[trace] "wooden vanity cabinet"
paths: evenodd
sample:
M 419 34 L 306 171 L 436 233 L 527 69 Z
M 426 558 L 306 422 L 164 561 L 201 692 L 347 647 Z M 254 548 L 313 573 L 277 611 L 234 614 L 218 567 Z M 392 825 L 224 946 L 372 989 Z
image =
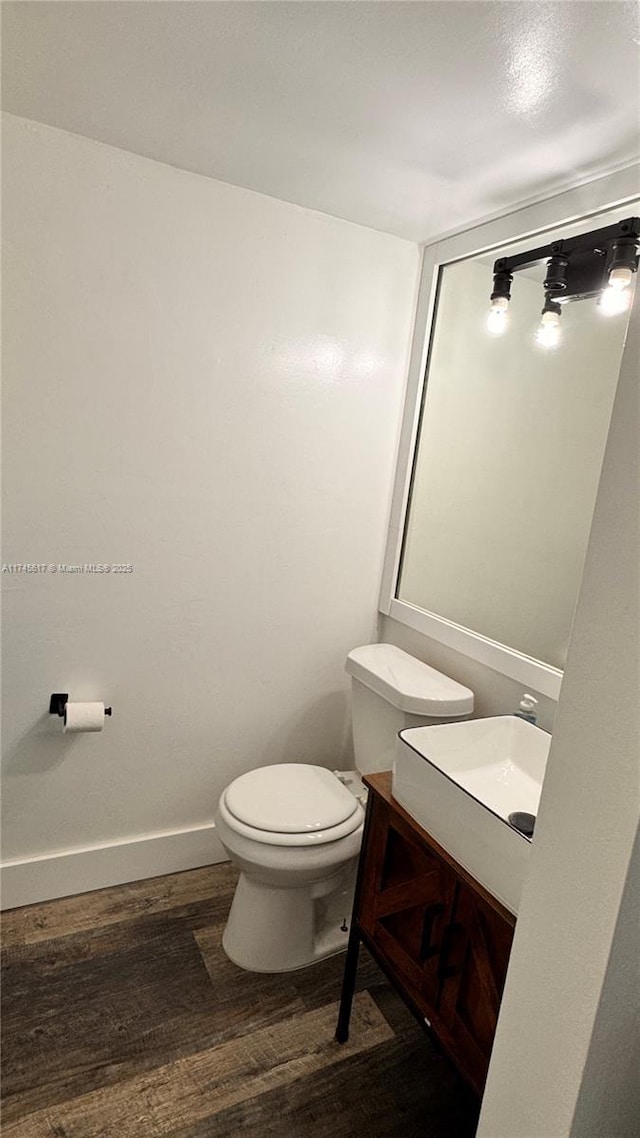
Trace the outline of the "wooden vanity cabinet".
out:
M 454 907 L 450 941 L 447 947 L 438 1006 L 439 1017 L 448 1035 L 448 1051 L 461 1070 L 479 1091 L 484 1087 L 508 965 L 514 931 L 514 918 L 509 914 L 503 915 L 481 898 L 475 889 L 460 882 Z
M 364 943 L 420 1021 L 430 1028 L 468 1081 L 480 1094 L 486 1077 L 516 919 L 443 850 L 391 797 L 391 772 L 366 777 L 369 795 L 339 1019 L 336 1036 L 341 1043 L 346 1040 L 360 941 Z

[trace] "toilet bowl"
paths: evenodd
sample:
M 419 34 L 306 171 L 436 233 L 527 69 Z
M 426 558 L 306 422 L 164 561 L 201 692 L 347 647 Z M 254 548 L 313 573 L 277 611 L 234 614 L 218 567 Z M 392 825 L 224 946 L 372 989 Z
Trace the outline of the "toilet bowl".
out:
M 354 750 L 358 771 L 332 772 L 324 767 L 297 763 L 278 764 L 254 769 L 234 780 L 221 794 L 215 818 L 217 836 L 240 874 L 223 938 L 223 949 L 233 962 L 249 971 L 276 972 L 298 969 L 342 950 L 346 945 L 354 891 L 356 866 L 362 838 L 366 790 L 358 774 L 391 768 L 398 731 L 409 726 L 427 725 L 444 719 L 465 718 L 473 709 L 473 693 L 392 645 L 378 644 L 356 649 L 347 658 L 346 670 L 352 677 Z
M 275 972 L 296 969 L 342 949 L 353 900 L 354 869 L 361 844 L 364 815 L 363 806 L 335 774 L 322 767 L 303 764 L 278 764 L 253 771 L 235 780 L 221 796 L 215 821 L 219 839 L 241 872 L 223 938 L 224 951 L 235 964 L 253 971 Z

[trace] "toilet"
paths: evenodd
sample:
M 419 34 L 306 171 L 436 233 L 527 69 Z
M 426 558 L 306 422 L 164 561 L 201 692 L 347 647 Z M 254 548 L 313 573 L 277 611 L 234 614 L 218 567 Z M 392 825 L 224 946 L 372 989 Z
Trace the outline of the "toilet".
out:
M 278 972 L 299 969 L 342 950 L 346 945 L 353 898 L 356 865 L 362 838 L 366 789 L 359 776 L 392 768 L 398 731 L 405 728 L 464 718 L 473 711 L 474 693 L 391 644 L 373 644 L 354 649 L 347 657 L 346 670 L 352 680 L 352 726 L 356 771 L 333 771 L 311 764 L 289 763 L 260 767 L 238 777 L 222 792 L 215 817 L 216 832 L 231 861 L 241 870 L 222 942 L 227 955 L 238 967 L 257 972 Z

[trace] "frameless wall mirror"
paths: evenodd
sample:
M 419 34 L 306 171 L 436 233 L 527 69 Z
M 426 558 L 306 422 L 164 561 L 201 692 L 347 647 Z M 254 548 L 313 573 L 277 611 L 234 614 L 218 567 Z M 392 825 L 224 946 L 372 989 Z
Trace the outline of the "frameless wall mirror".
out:
M 395 591 L 397 606 L 424 612 L 562 673 L 581 577 L 629 316 L 629 311 L 608 313 L 592 298 L 563 305 L 561 339 L 537 335 L 544 298 L 545 263 L 514 275 L 507 327 L 502 335 L 492 335 L 486 323 L 494 262 L 500 257 L 608 225 L 638 213 L 638 202 L 463 260 L 439 266 L 436 303 Z

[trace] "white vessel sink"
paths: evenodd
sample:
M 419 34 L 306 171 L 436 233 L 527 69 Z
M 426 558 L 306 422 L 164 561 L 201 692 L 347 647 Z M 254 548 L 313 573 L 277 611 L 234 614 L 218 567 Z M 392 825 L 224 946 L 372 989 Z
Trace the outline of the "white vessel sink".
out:
M 551 736 L 517 716 L 500 716 L 455 723 L 406 729 L 400 733 L 393 770 L 392 791 L 395 798 L 433 838 L 513 913 L 517 913 L 527 868 L 531 842 L 508 823 L 509 815 L 515 812 L 537 813 Z

